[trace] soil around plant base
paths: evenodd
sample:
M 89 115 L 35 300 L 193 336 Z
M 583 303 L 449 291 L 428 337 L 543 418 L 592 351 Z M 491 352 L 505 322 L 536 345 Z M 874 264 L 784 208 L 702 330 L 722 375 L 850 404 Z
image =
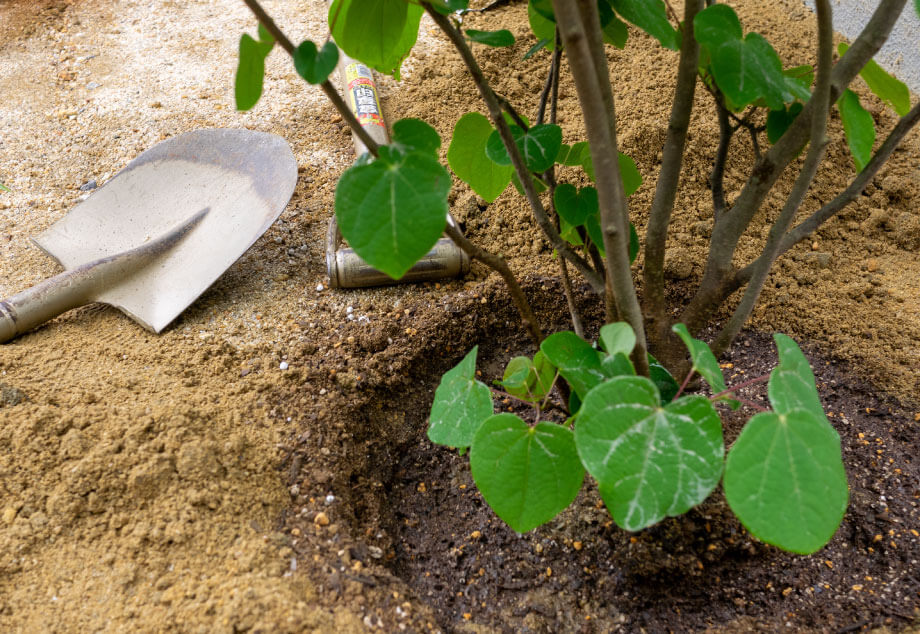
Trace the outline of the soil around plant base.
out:
M 350 134 L 321 96 L 300 82 L 279 50 L 268 57 L 264 98 L 251 113 L 234 112 L 232 89 L 239 35 L 255 26 L 242 2 L 191 3 L 82 0 L 6 0 L 0 8 L 0 178 L 13 192 L 0 194 L 0 297 L 9 295 L 57 272 L 57 266 L 28 241 L 143 150 L 165 138 L 199 127 L 243 127 L 281 134 L 290 142 L 299 164 L 298 188 L 278 223 L 163 335 L 151 335 L 113 308 L 80 308 L 0 348 L 0 629 L 7 631 L 470 631 L 774 631 L 782 627 L 831 631 L 917 628 L 920 476 L 916 462 L 920 343 L 920 282 L 917 201 L 920 150 L 915 134 L 854 206 L 788 255 L 769 281 L 751 330 L 723 361 L 732 380 L 768 370 L 774 354 L 766 331 L 782 330 L 805 345 L 832 421 L 841 433 L 852 499 L 843 525 L 828 548 L 811 557 L 787 556 L 750 538 L 728 513 L 719 493 L 689 514 L 633 535 L 613 527 L 590 484 L 560 518 L 522 537 L 512 533 L 481 503 L 463 459 L 425 441 L 426 417 L 438 376 L 478 343 L 484 380 L 499 377 L 505 360 L 528 347 L 501 281 L 476 264 L 467 279 L 393 288 L 330 291 L 324 271 L 324 237 L 338 175 L 354 159 Z M 451 208 L 471 238 L 508 258 L 548 330 L 568 327 L 554 259 L 511 189 L 489 208 L 456 183 Z M 623 149 L 635 159 L 646 181 L 631 201 L 641 234 L 667 118 L 671 55 L 636 32 L 626 52 L 611 51 Z M 416 116 L 434 125 L 446 140 L 459 116 L 480 104 L 455 57 L 427 20 L 400 82 L 380 80 L 387 117 Z M 706 95 L 700 93 L 668 263 L 675 308 L 698 277 L 709 229 L 707 174 L 717 140 Z M 471 28 L 511 28 L 519 43 L 507 50 L 476 49 L 485 70 L 503 93 L 531 117 L 546 71 L 545 53 L 512 71 L 531 44 L 523 2 L 468 20 Z M 738 2 L 744 27 L 764 31 L 785 59 L 807 62 L 812 17 L 794 2 Z M 325 38 L 323 2 L 265 2 L 293 40 Z M 806 206 L 814 208 L 852 177 L 845 148 L 836 142 Z M 572 84 L 563 82 L 560 118 L 567 143 L 582 140 Z M 727 186 L 730 200 L 754 154 L 743 137 L 731 159 Z M 590 327 L 598 328 L 601 306 L 581 287 L 579 301 Z M 893 124 L 885 108 L 857 86 L 882 131 Z M 765 236 L 752 235 L 740 248 L 746 258 Z M 730 415 L 725 422 L 729 441 L 740 426 Z M 763 212 L 775 214 L 779 196 Z

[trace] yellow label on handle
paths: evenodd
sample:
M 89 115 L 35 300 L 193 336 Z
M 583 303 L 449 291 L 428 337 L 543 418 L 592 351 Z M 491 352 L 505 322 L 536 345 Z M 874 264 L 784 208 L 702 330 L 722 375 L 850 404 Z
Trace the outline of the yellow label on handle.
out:
M 345 68 L 347 83 L 347 93 L 350 107 L 362 126 L 375 125 L 385 128 L 376 86 L 369 68 L 359 63 L 350 63 Z

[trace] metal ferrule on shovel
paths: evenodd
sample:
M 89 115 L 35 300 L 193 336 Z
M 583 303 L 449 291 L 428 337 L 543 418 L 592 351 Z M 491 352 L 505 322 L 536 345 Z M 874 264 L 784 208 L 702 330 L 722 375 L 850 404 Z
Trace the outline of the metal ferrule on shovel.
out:
M 326 243 L 326 264 L 331 288 L 352 288 L 427 281 L 462 276 L 470 270 L 470 257 L 449 238 L 441 238 L 429 252 L 397 281 L 366 264 L 354 250 L 341 247 L 342 238 L 334 213 L 329 222 Z M 366 132 L 380 145 L 389 144 L 389 139 L 379 100 L 377 89 L 370 69 L 340 51 L 339 71 L 345 99 Z M 368 150 L 357 136 L 353 135 L 356 154 L 360 156 Z M 456 227 L 454 219 L 448 213 L 447 222 Z

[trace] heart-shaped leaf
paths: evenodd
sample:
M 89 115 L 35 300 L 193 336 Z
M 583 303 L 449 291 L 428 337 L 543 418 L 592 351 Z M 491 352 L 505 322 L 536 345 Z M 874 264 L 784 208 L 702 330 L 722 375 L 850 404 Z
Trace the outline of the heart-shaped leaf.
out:
M 546 49 L 550 51 L 554 50 L 555 34 L 555 22 L 541 15 L 534 7 L 534 2 L 528 2 L 528 21 L 532 31 L 538 42 L 542 42 Z
M 680 387 L 671 373 L 653 356 L 649 353 L 648 357 L 649 365 L 649 377 L 660 391 L 662 402 L 670 402 L 678 392 Z
M 264 76 L 264 63 L 267 52 L 264 44 L 257 41 L 248 34 L 243 34 L 240 39 L 239 50 L 239 62 L 235 79 L 235 99 L 237 109 L 243 111 L 251 109 L 258 101 L 262 93 Z
M 796 409 L 808 410 L 820 419 L 826 418 L 809 362 L 793 339 L 780 333 L 775 333 L 774 340 L 778 350 L 779 362 L 771 373 L 768 385 L 768 396 L 774 410 L 781 415 Z
M 470 446 L 477 431 L 483 422 L 493 414 L 493 405 L 490 390 L 486 385 L 475 379 L 475 368 L 478 346 L 475 346 L 460 363 L 443 375 L 439 386 L 436 390 L 427 435 L 432 442 L 452 447 L 462 448 Z
M 416 42 L 420 20 L 424 10 L 420 3 L 410 3 L 403 0 L 334 0 L 329 9 L 328 17 L 330 29 L 337 44 L 348 55 L 385 74 L 394 74 L 398 77 L 398 68 Z
M 399 278 L 432 248 L 444 231 L 448 209 L 447 197 L 451 184 L 450 176 L 435 158 L 418 152 L 403 154 L 388 146 L 382 146 L 379 159 L 370 164 L 353 166 L 344 172 L 338 183 L 335 198 L 336 217 L 343 236 L 366 263 L 395 279 Z
M 614 355 L 618 353 L 624 354 L 628 356 L 631 354 L 636 343 L 636 336 L 631 326 L 625 322 L 608 323 L 601 327 L 599 335 L 599 342 L 608 355 Z
M 593 187 L 586 187 L 579 189 L 568 183 L 562 183 L 557 186 L 554 195 L 554 203 L 557 213 L 568 223 L 574 226 L 583 225 L 589 217 L 598 213 L 598 199 L 597 190 Z
M 705 499 L 716 486 L 721 475 L 724 451 L 720 418 L 709 400 L 699 395 L 687 396 L 662 407 L 658 390 L 649 378 L 624 376 L 611 379 L 591 390 L 582 403 L 575 426 L 575 437 L 578 453 L 589 473 L 598 481 L 600 492 L 615 521 L 625 529 L 635 531 L 653 524 L 667 516 L 682 514 Z
M 493 202 L 504 190 L 510 181 L 513 169 L 510 165 L 502 166 L 490 159 L 486 153 L 486 143 L 494 129 L 487 118 L 479 113 L 472 112 L 462 116 L 455 126 L 447 155 L 450 167 L 459 178 L 470 185 L 475 192 L 487 202 Z
M 837 103 L 844 129 L 845 134 L 857 171 L 862 171 L 871 158 L 876 132 L 872 115 L 861 106 L 858 94 L 847 88 Z
M 555 161 L 562 144 L 562 135 L 560 126 L 552 124 L 544 124 L 531 127 L 526 132 L 518 126 L 511 124 L 511 133 L 528 169 L 533 172 L 542 173 L 551 167 Z M 511 165 L 511 160 L 496 129 L 490 136 L 487 142 L 486 153 L 491 159 L 500 165 Z
M 802 102 L 795 102 L 788 107 L 781 110 L 772 110 L 768 112 L 766 123 L 766 130 L 768 139 L 770 143 L 776 143 L 791 125 L 803 108 Z
M 483 497 L 496 514 L 518 533 L 526 532 L 550 520 L 574 500 L 583 483 L 584 471 L 579 460 L 571 430 L 558 424 L 543 422 L 531 428 L 515 415 L 506 413 L 492 416 L 483 423 L 473 441 L 470 456 L 470 465 L 473 478 Z
M 678 50 L 680 45 L 679 35 L 668 19 L 664 2 L 660 0 L 609 0 L 618 14 L 628 21 L 658 40 L 662 46 L 671 50 Z
M 486 31 L 471 29 L 464 31 L 471 41 L 493 47 L 506 47 L 514 45 L 515 39 L 512 33 L 505 29 L 493 31 Z
M 435 129 L 424 121 L 413 118 L 405 118 L 397 121 L 393 126 L 392 144 L 397 145 L 406 153 L 415 151 L 428 154 L 436 158 L 438 150 L 441 144 L 441 138 Z
M 820 418 L 807 409 L 793 409 L 783 413 L 760 413 L 751 418 L 732 447 L 725 464 L 724 489 L 726 498 L 733 511 L 750 532 L 763 541 L 796 553 L 809 554 L 819 550 L 831 539 L 844 515 L 848 498 L 846 475 L 841 458 L 839 438 L 822 414 Z
M 549 336 L 541 343 L 540 348 L 547 358 L 559 371 L 576 393 L 583 397 L 595 386 L 606 379 L 606 374 L 602 368 L 600 354 L 587 342 L 571 331 L 562 331 Z
M 329 75 L 335 68 L 338 62 L 339 54 L 338 49 L 334 42 L 328 40 L 319 51 L 316 44 L 309 40 L 305 40 L 294 51 L 293 59 L 296 71 L 310 84 L 320 84 L 327 80 Z
M 908 87 L 902 82 L 883 69 L 878 63 L 870 59 L 862 69 L 859 74 L 874 94 L 884 101 L 901 117 L 905 116 L 910 109 L 910 93 Z M 838 45 L 838 51 L 841 57 L 845 54 L 849 47 L 845 42 Z

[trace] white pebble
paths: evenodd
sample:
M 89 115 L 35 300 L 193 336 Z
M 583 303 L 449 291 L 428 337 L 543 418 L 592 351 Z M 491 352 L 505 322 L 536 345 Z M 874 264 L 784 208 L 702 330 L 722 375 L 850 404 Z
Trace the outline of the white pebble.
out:
M 323 284 L 318 284 L 316 288 L 317 293 L 318 292 L 322 292 L 324 289 L 324 288 Z
M 289 368 L 289 364 L 285 361 L 282 361 L 279 365 L 279 369 L 283 371 L 288 369 Z
M 352 314 L 354 311 L 353 307 L 351 306 L 347 306 L 346 310 L 346 314 Z
M 325 395 L 327 392 L 328 391 L 324 388 L 321 388 L 319 392 L 320 395 Z
M 328 505 L 332 504 L 335 500 L 335 496 L 332 494 L 328 494 L 325 498 L 325 503 Z

